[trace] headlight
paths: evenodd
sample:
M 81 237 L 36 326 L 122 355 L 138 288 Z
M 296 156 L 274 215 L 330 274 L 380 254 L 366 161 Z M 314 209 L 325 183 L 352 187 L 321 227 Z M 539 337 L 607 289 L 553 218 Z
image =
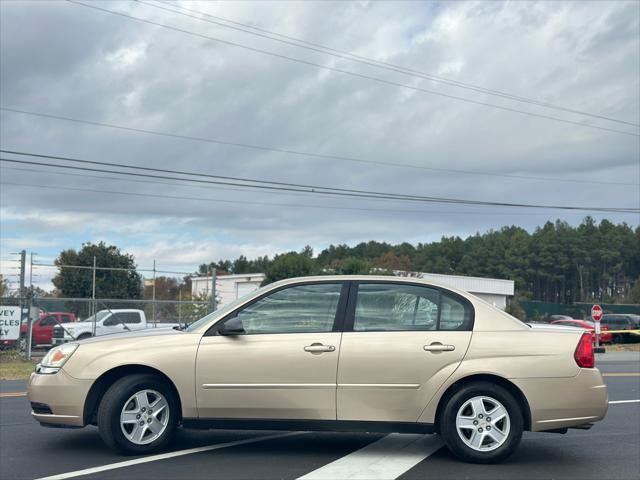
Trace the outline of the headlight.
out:
M 51 349 L 48 352 L 42 360 L 36 367 L 36 373 L 48 374 L 49 373 L 57 373 L 60 369 L 77 349 L 78 344 L 72 343 L 67 343 Z

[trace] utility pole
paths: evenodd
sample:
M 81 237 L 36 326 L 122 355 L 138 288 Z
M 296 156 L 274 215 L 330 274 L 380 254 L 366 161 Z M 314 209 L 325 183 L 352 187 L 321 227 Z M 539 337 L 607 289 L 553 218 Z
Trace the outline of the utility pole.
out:
M 30 254 L 30 262 L 29 279 L 30 285 L 29 290 L 27 293 L 28 305 L 27 328 L 25 346 L 25 356 L 27 360 L 31 360 L 32 338 L 32 328 L 33 298 L 33 251 Z
M 97 314 L 96 303 L 96 264 L 97 262 L 95 254 L 93 257 L 92 281 L 92 316 L 94 316 L 93 326 L 92 325 L 93 331 L 93 336 L 97 335 L 96 334 L 96 323 L 97 319 L 95 316 Z
M 155 301 L 156 299 L 156 262 L 154 258 L 153 265 L 153 275 L 152 296 L 152 320 L 155 327 L 156 305 Z
M 179 283 L 179 288 L 178 292 L 179 296 L 178 307 L 178 315 L 179 323 L 178 321 L 180 328 L 182 325 L 182 317 L 181 313 L 182 297 L 182 287 Z
M 19 286 L 19 297 L 21 298 L 25 296 L 25 285 L 26 263 L 26 251 L 22 249 L 19 253 L 20 257 L 20 263 Z
M 28 306 L 26 299 L 25 283 L 26 269 L 26 251 L 22 249 L 19 253 L 20 257 L 19 291 L 18 295 L 19 299 L 20 317 L 20 325 L 22 325 L 24 317 L 24 311 Z
M 211 311 L 215 311 L 217 309 L 216 294 L 216 288 L 217 270 L 215 266 L 214 265 L 211 271 L 211 290 L 210 307 Z

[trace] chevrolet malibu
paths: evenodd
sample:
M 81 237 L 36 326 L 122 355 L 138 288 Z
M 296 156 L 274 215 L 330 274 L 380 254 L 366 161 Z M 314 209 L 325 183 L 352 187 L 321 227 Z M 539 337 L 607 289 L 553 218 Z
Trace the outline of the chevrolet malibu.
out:
M 162 329 L 113 335 L 62 345 L 49 351 L 29 379 L 28 394 L 34 419 L 46 426 L 81 427 L 95 424 L 105 444 L 123 453 L 142 454 L 166 447 L 177 428 L 267 429 L 431 433 L 439 433 L 450 450 L 462 460 L 481 463 L 499 462 L 515 451 L 524 431 L 565 433 L 568 428 L 587 428 L 604 417 L 608 406 L 607 389 L 595 365 L 590 333 L 564 327 L 533 328 L 468 293 L 416 279 L 364 276 L 333 276 L 291 279 L 271 284 L 197 321 L 184 330 Z

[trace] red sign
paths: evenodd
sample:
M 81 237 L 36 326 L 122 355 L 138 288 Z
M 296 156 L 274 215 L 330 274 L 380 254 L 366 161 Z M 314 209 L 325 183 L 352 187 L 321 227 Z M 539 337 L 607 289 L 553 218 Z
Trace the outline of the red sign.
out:
M 600 322 L 601 319 L 603 314 L 603 310 L 602 310 L 601 306 L 596 304 L 592 307 L 591 312 L 591 316 L 595 322 Z

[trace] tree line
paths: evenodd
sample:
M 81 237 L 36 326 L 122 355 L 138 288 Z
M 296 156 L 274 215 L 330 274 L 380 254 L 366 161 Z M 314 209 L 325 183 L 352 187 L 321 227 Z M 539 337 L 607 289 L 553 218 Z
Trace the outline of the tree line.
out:
M 224 260 L 199 266 L 198 274 L 206 274 L 216 268 L 219 274 L 265 272 L 267 283 L 294 276 L 321 274 L 391 274 L 395 271 L 411 271 L 508 279 L 514 280 L 517 298 L 568 304 L 591 301 L 640 303 L 640 227 L 633 228 L 625 223 L 616 224 L 604 219 L 598 224 L 592 217 L 586 217 L 576 228 L 564 221 L 547 222 L 530 233 L 521 227 L 509 226 L 463 238 L 456 236 L 444 236 L 438 241 L 413 245 L 409 243 L 392 244 L 374 241 L 363 242 L 353 246 L 343 245 L 331 245 L 314 257 L 311 247 L 306 247 L 300 252 L 290 252 L 277 255 L 273 258 L 261 257 L 251 260 L 243 256 L 235 260 Z
M 576 228 L 563 221 L 548 222 L 531 232 L 514 225 L 462 238 L 458 236 L 444 236 L 438 241 L 414 245 L 407 243 L 392 244 L 373 240 L 355 245 L 331 245 L 316 255 L 309 246 L 297 251 L 249 259 L 243 255 L 234 260 L 223 260 L 200 265 L 194 275 L 208 275 L 215 269 L 218 274 L 265 273 L 265 284 L 285 278 L 321 274 L 392 274 L 397 271 L 411 271 L 508 279 L 515 280 L 516 298 L 568 304 L 576 302 L 640 303 L 640 226 L 634 229 L 625 223 L 615 224 L 607 220 L 597 223 L 592 217 L 586 217 Z M 56 289 L 50 296 L 90 298 L 92 293 L 92 269 L 67 268 L 63 265 L 81 265 L 91 268 L 95 255 L 98 265 L 119 268 L 115 270 L 97 270 L 96 275 L 96 298 L 150 299 L 152 286 L 143 284 L 142 276 L 137 272 L 134 258 L 116 247 L 102 243 L 86 243 L 77 251 L 72 249 L 61 252 L 55 263 L 61 267 L 52 281 Z M 161 276 L 155 279 L 156 299 L 191 299 L 190 276 L 179 279 Z M 7 282 L 0 282 L 1 290 L 7 290 Z

